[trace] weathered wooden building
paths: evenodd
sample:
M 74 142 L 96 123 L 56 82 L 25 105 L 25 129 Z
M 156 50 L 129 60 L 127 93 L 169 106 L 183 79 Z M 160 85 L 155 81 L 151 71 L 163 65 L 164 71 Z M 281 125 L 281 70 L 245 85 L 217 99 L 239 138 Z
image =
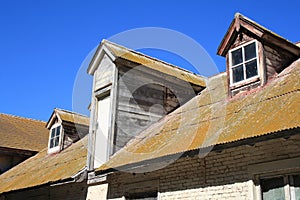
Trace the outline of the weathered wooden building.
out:
M 89 135 L 80 140 L 71 133 L 62 138 L 60 126 L 64 126 L 62 115 L 56 110 L 47 124 L 50 131 L 48 148 L 35 156 L 0 176 L 1 183 L 0 190 L 3 199 L 199 199 L 247 199 L 262 200 L 285 199 L 296 200 L 300 198 L 300 66 L 300 47 L 283 38 L 240 14 L 236 14 L 218 49 L 218 55 L 226 58 L 227 71 L 208 78 L 199 76 L 169 64 L 107 41 L 101 43 L 92 60 L 87 72 L 94 76 L 91 104 L 91 113 Z M 88 152 L 81 142 L 88 140 Z M 61 137 L 56 138 L 57 131 Z
M 226 57 L 227 71 L 207 79 L 206 83 L 198 95 L 143 131 L 93 172 L 91 170 L 88 182 L 88 199 L 97 199 L 100 192 L 107 195 L 107 199 L 237 199 L 290 199 L 295 200 L 300 198 L 300 112 L 300 84 L 299 79 L 300 73 L 300 48 L 294 44 L 240 14 L 236 15 L 218 49 L 218 54 Z M 96 115 L 102 116 L 95 108 Z
M 88 68 L 88 73 L 94 76 L 94 80 L 91 107 L 91 129 L 89 139 L 90 143 L 88 169 L 95 169 L 108 160 L 108 158 L 125 145 L 128 141 L 136 136 L 143 130 L 195 96 L 199 92 L 203 90 L 205 86 L 205 78 L 156 59 L 128 49 L 108 41 L 104 40 L 99 46 Z
M 47 126 L 48 130 L 47 140 L 42 150 L 34 156 L 30 158 L 1 175 L 0 193 L 0 199 L 6 200 L 10 199 L 14 200 L 33 199 L 39 200 L 48 199 L 85 199 L 87 190 L 86 181 L 87 135 L 89 127 L 89 118 L 85 116 L 68 111 L 59 109 L 55 109 L 52 114 L 48 122 L 43 126 Z
M 34 155 L 44 148 L 47 143 L 48 139 L 48 131 L 45 127 L 45 122 L 40 121 L 31 119 L 14 116 L 6 114 L 0 114 L 0 174 L 8 170 L 18 164 Z

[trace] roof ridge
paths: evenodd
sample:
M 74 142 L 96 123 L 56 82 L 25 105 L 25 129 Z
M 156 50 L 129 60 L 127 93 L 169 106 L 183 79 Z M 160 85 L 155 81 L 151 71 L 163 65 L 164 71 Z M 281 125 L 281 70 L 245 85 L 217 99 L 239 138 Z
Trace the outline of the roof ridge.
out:
M 206 79 L 207 77 L 196 73 L 185 69 L 181 67 L 171 63 L 165 61 L 158 58 L 153 57 L 143 53 L 129 48 L 113 42 L 105 39 L 103 39 L 102 42 L 111 44 L 123 49 L 124 49 L 131 52 L 131 53 L 135 53 L 137 54 L 153 60 L 159 62 L 160 62 L 167 65 L 171 67 L 174 67 L 178 69 L 192 74 L 201 77 L 199 78 L 203 78 Z
M 25 119 L 27 120 L 39 122 L 46 123 L 45 121 L 37 119 L 30 118 L 22 116 L 20 116 L 12 114 L 4 113 L 0 113 L 0 115 L 4 115 L 16 118 Z
M 89 117 L 83 114 L 68 110 L 59 108 L 55 108 L 54 110 L 58 110 L 72 114 L 78 115 L 84 117 L 89 118 Z

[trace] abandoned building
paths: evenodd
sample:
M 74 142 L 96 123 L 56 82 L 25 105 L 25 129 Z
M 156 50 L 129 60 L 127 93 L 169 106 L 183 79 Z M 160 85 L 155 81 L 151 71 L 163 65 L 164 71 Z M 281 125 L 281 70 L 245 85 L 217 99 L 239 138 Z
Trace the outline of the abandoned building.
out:
M 48 131 L 45 126 L 45 123 L 41 121 L 20 117 L 15 116 L 6 114 L 0 114 L 0 169 L 0 174 L 6 171 L 25 160 L 33 156 L 44 148 L 47 143 L 48 139 Z
M 73 199 L 73 197 L 68 195 L 73 194 L 84 200 L 87 188 L 85 178 L 85 171 L 87 150 L 87 137 L 89 126 L 89 118 L 85 116 L 72 112 L 55 108 L 48 122 L 43 124 L 47 131 L 47 138 L 49 138 L 44 145 L 42 150 L 34 156 L 30 158 L 4 173 L 1 177 L 1 191 L 17 191 L 6 195 L 2 195 L 0 199 Z
M 93 76 L 90 120 L 81 116 L 75 120 L 75 115 L 64 111 L 55 110 L 47 124 L 50 131 L 48 148 L 1 175 L 0 200 L 17 199 L 180 199 L 242 199 L 271 200 L 275 199 L 294 200 L 300 199 L 300 79 L 300 47 L 240 14 L 236 14 L 219 47 L 217 54 L 226 58 L 226 71 L 208 78 L 197 75 L 167 63 L 105 40 L 99 46 L 88 68 L 88 73 Z M 83 131 L 89 124 L 89 134 L 66 133 L 69 128 L 63 127 L 80 123 L 86 126 L 79 126 Z M 63 128 L 67 137 L 61 136 Z

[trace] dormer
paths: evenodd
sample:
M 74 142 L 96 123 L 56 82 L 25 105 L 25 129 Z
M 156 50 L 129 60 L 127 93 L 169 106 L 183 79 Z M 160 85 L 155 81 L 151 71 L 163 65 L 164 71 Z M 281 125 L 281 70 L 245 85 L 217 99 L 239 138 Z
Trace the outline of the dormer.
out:
M 76 142 L 81 138 L 88 134 L 89 126 L 89 118 L 86 116 L 69 111 L 64 110 L 55 108 L 51 116 L 46 125 L 46 126 L 49 131 L 48 150 L 48 154 L 57 153 L 61 151 Z
M 296 45 L 280 36 L 274 33 L 253 21 L 238 13 L 237 13 L 222 41 L 218 49 L 217 54 L 226 58 L 226 68 L 228 80 L 228 93 L 230 97 L 240 93 L 246 92 L 264 85 L 294 61 L 300 57 L 300 48 Z
M 201 91 L 206 87 L 206 82 L 205 78 L 173 65 L 129 49 L 106 40 L 103 40 L 99 46 L 88 68 L 88 73 L 93 76 L 93 87 L 91 103 L 91 117 L 89 155 L 88 167 L 91 170 L 98 167 L 109 159 L 110 156 L 126 145 L 128 141 L 136 136 L 142 131 L 159 120 L 164 116 L 185 103 Z

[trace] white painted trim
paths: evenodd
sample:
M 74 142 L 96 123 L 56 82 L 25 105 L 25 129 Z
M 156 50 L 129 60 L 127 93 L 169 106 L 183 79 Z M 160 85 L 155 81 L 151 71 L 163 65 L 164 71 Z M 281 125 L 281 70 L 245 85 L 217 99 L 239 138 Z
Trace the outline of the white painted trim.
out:
M 260 78 L 260 74 L 261 74 L 259 65 L 261 61 L 258 53 L 258 41 L 256 40 L 252 40 L 246 43 L 229 50 L 229 65 L 230 83 L 230 87 L 236 86 L 240 85 L 241 86 L 252 82 L 256 80 L 258 79 L 256 78 Z M 256 59 L 257 69 L 257 75 L 250 78 L 246 78 L 246 70 L 245 66 L 246 60 L 245 62 L 245 56 L 244 47 L 255 42 L 256 53 L 256 57 L 246 61 L 248 62 L 249 62 Z M 233 82 L 233 71 L 232 69 L 238 66 L 243 64 L 243 68 L 244 80 L 234 83 Z M 232 52 L 238 49 L 242 49 L 242 59 L 243 59 L 242 63 L 232 66 Z
M 256 186 L 254 183 L 254 187 L 253 194 L 255 200 L 262 200 L 262 196 L 260 183 L 260 179 L 278 177 L 287 177 L 292 175 L 295 174 L 299 174 L 300 172 L 300 157 L 296 157 L 294 158 L 281 160 L 262 163 L 252 165 L 248 166 L 248 172 L 250 176 L 254 177 L 254 181 L 256 181 Z M 291 199 L 293 200 L 293 196 L 291 193 L 292 188 L 288 185 L 288 187 L 284 186 L 285 193 L 288 198 L 286 199 Z M 288 180 L 287 178 L 286 178 L 284 180 L 286 184 Z
M 62 147 L 62 143 L 64 134 L 62 133 L 64 133 L 62 124 L 59 122 L 60 123 L 56 123 L 52 125 L 49 131 L 48 146 L 48 154 L 56 153 L 61 151 Z M 55 147 L 50 148 L 51 135 L 52 129 L 59 127 L 60 125 L 59 141 L 58 145 Z
M 92 75 L 93 76 L 95 71 L 96 71 L 99 66 L 100 62 L 104 56 L 106 54 L 113 62 L 117 59 L 116 58 L 112 52 L 107 48 L 103 42 L 102 42 L 96 51 L 95 55 L 94 55 L 92 60 L 88 68 L 88 74 Z

